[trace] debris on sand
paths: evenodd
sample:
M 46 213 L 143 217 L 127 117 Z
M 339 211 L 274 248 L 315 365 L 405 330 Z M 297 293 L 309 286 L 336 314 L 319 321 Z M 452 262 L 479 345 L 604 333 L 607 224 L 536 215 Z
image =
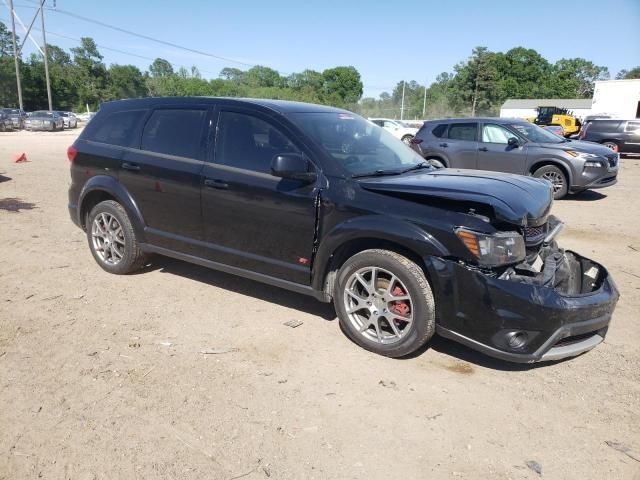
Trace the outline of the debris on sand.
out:
M 533 460 L 530 460 L 525 462 L 526 466 L 533 471 L 539 475 L 542 476 L 542 467 L 537 461 Z
M 296 328 L 302 325 L 303 323 L 302 321 L 298 320 L 291 320 L 284 323 L 282 324 L 284 325 L 292 328 Z
M 229 347 L 222 347 L 218 348 L 214 348 L 206 349 L 200 351 L 201 354 L 209 355 L 222 354 L 230 353 L 238 351 L 238 349 L 237 348 Z

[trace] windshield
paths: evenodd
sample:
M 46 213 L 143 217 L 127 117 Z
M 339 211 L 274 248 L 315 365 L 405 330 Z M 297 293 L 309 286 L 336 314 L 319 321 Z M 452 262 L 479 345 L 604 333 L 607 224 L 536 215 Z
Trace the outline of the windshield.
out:
M 35 111 L 37 112 L 33 112 L 32 117 L 44 117 L 49 118 L 53 117 L 53 113 L 45 111 Z
M 424 162 L 423 158 L 382 128 L 369 122 L 360 116 L 349 113 L 329 113 L 294 113 L 289 115 L 301 129 L 322 147 L 334 159 L 343 167 L 353 175 L 359 175 L 381 171 L 401 171 L 415 166 Z
M 553 133 L 542 128 L 534 124 L 528 123 L 518 123 L 508 125 L 527 139 L 533 142 L 542 143 L 564 143 L 566 140 Z

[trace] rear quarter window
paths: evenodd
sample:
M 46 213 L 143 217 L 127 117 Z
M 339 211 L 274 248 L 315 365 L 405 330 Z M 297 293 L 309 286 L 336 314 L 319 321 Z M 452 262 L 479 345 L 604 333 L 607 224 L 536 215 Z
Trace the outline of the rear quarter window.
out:
M 128 110 L 104 114 L 104 118 L 97 117 L 86 127 L 84 139 L 87 140 L 119 146 L 137 148 L 139 145 L 139 130 L 142 122 L 147 114 L 147 110 Z

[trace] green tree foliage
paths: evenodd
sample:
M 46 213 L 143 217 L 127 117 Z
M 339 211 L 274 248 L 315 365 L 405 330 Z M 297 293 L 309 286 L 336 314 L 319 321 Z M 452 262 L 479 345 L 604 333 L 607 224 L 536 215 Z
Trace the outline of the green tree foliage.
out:
M 629 70 L 624 69 L 619 72 L 616 76 L 617 81 L 618 80 L 625 79 L 640 79 L 640 65 Z

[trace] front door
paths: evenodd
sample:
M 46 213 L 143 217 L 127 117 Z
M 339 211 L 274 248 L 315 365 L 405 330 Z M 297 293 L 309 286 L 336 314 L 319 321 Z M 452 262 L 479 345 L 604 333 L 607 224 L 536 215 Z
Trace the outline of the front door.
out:
M 509 138 L 513 137 L 518 138 L 514 133 L 502 126 L 497 124 L 486 123 L 482 125 L 482 134 L 478 149 L 479 151 L 477 165 L 477 169 L 520 174 L 526 174 L 525 168 L 526 164 L 526 146 L 520 145 L 509 145 Z
M 217 121 L 214 160 L 206 163 L 203 172 L 202 207 L 207 256 L 210 260 L 305 285 L 310 284 L 310 266 L 313 247 L 318 186 L 294 180 L 279 179 L 270 173 L 271 161 L 275 155 L 283 153 L 301 153 L 300 145 L 296 145 L 286 128 L 256 111 L 222 106 Z

